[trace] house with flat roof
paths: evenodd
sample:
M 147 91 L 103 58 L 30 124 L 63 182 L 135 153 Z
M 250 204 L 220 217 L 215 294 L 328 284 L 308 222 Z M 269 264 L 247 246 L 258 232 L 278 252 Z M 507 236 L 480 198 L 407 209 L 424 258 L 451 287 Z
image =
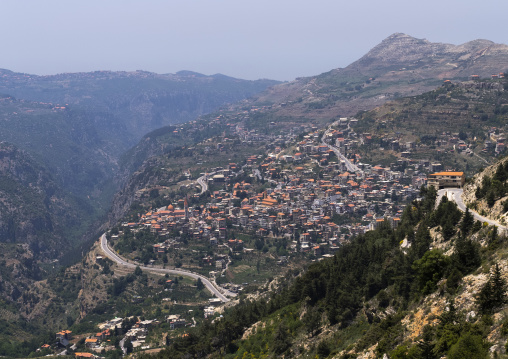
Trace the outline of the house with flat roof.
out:
M 464 172 L 450 172 L 446 171 L 444 172 L 440 172 L 434 173 L 429 175 L 427 179 L 427 186 L 433 186 L 437 189 L 448 188 L 462 188 L 465 183 L 465 176 Z

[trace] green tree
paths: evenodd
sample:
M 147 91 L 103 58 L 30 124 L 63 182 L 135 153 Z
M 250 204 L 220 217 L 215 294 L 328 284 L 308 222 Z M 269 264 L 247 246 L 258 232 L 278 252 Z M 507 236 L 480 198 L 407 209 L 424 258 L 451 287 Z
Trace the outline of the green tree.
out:
M 438 250 L 432 250 L 425 253 L 423 257 L 413 263 L 413 268 L 416 272 L 418 281 L 423 294 L 428 294 L 435 290 L 437 282 L 443 277 L 449 265 L 450 261 L 449 257 L 445 256 Z
M 491 229 L 490 234 L 488 240 L 488 245 L 489 249 L 494 250 L 498 248 L 500 244 L 499 238 L 498 231 L 496 226 L 493 226 L 492 231 Z
M 494 206 L 496 198 L 493 190 L 489 190 L 489 191 L 486 198 L 487 204 L 490 208 Z
M 488 346 L 481 336 L 472 334 L 470 333 L 466 333 L 451 348 L 448 354 L 448 359 L 484 359 L 488 357 Z
M 473 233 L 477 233 L 481 228 L 482 230 L 482 222 L 478 220 L 476 220 L 473 226 L 472 231 Z
M 314 307 L 310 307 L 305 314 L 302 319 L 304 326 L 306 328 L 308 335 L 309 333 L 312 338 L 320 328 L 321 318 L 321 313 Z
M 481 263 L 481 258 L 480 247 L 479 243 L 475 242 L 468 238 L 464 238 L 461 234 L 457 239 L 455 243 L 455 250 L 451 257 L 454 265 L 457 269 L 463 273 L 467 274 L 479 267 Z
M 442 232 L 444 240 L 447 241 L 451 239 L 456 232 L 456 229 L 454 225 L 453 224 L 451 219 L 448 219 L 444 224 L 442 227 Z
M 199 290 L 203 290 L 205 286 L 204 285 L 201 279 L 199 277 L 196 284 L 197 289 Z
M 493 178 L 493 179 L 503 183 L 508 179 L 507 173 L 504 166 L 501 164 L 499 164 L 497 168 L 496 172 Z M 506 163 L 508 163 L 507 161 Z
M 290 347 L 291 343 L 289 337 L 289 331 L 287 326 L 284 321 L 282 321 L 277 328 L 274 336 L 274 340 L 273 349 L 276 354 L 279 355 L 285 352 Z
M 328 344 L 325 340 L 322 340 L 318 345 L 317 350 L 318 351 L 316 351 L 319 358 L 325 358 L 329 356 L 331 352 L 330 348 Z
M 461 231 L 464 236 L 471 230 L 474 224 L 474 218 L 472 214 L 470 213 L 469 208 L 466 208 L 466 211 L 464 212 L 464 216 L 463 216 L 460 228 Z
M 439 318 L 439 323 L 436 329 L 436 334 L 437 342 L 434 351 L 440 354 L 445 354 L 449 350 L 451 346 L 455 344 L 459 338 L 462 330 L 462 317 L 459 316 L 455 308 L 454 301 L 452 300 L 449 305 L 448 310 L 445 310 Z
M 415 357 L 410 356 L 409 349 L 407 345 L 401 345 L 397 347 L 391 352 L 389 357 L 392 359 L 411 359 Z
M 448 276 L 447 279 L 446 283 L 447 287 L 449 293 L 453 294 L 456 290 L 460 282 L 460 281 L 463 277 L 463 273 L 458 270 L 457 267 L 454 267 Z
M 136 266 L 134 273 L 137 276 L 143 275 L 141 274 L 143 273 L 141 268 L 139 267 L 141 266 Z
M 481 289 L 477 299 L 477 302 L 480 308 L 480 312 L 483 314 L 490 314 L 501 307 L 507 303 L 507 285 L 506 280 L 502 278 L 500 269 L 498 264 L 496 264 L 493 271 L 490 276 L 489 279 Z
M 425 223 L 421 223 L 417 230 L 416 235 L 414 241 L 411 246 L 411 257 L 414 260 L 420 259 L 428 250 L 432 240 L 430 232 L 426 224 Z
M 426 325 L 423 329 L 422 338 L 418 343 L 419 352 L 417 358 L 426 359 L 437 359 L 437 355 L 434 352 L 434 347 L 435 345 L 433 341 L 433 330 L 430 325 Z
M 125 342 L 125 346 L 127 354 L 128 353 L 132 353 L 133 349 L 133 345 L 130 339 L 127 339 Z

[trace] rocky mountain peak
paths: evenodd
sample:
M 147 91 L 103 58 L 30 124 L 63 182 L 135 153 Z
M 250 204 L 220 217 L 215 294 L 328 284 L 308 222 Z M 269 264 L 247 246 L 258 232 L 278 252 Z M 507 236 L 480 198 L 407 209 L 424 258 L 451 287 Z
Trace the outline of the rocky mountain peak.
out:
M 370 64 L 374 65 L 376 64 L 384 66 L 388 64 L 405 64 L 405 63 L 418 61 L 425 57 L 444 50 L 453 45 L 449 45 L 437 43 L 432 43 L 425 39 L 418 39 L 403 33 L 394 33 L 385 39 L 379 44 L 373 48 L 365 55 L 357 61 L 357 66 L 367 66 Z
M 385 39 L 361 58 L 347 67 L 345 72 L 374 76 L 380 76 L 391 71 L 400 71 L 406 69 L 425 77 L 446 78 L 466 78 L 472 74 L 476 74 L 485 77 L 504 71 L 507 63 L 508 53 L 508 45 L 498 44 L 488 40 L 478 39 L 459 45 L 431 42 L 425 39 L 419 39 L 403 33 L 394 33 Z

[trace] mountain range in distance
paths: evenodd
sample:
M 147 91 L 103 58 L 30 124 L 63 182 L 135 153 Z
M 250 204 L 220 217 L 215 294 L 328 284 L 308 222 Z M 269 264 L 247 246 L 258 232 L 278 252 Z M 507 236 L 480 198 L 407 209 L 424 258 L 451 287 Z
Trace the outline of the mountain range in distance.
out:
M 130 73 L 101 71 L 91 73 L 63 74 L 51 76 L 40 76 L 16 73 L 6 70 L 0 70 L 0 109 L 2 125 L 0 140 L 18 149 L 49 173 L 48 179 L 65 198 L 74 198 L 75 205 L 68 209 L 71 216 L 81 213 L 81 221 L 70 221 L 65 228 L 71 243 L 81 240 L 84 230 L 82 223 L 96 220 L 108 210 L 110 200 L 118 187 L 119 161 L 122 154 L 135 144 L 145 133 L 168 124 L 186 122 L 200 115 L 250 96 L 278 82 L 268 80 L 248 81 L 231 78 L 223 75 L 207 76 L 186 71 L 177 74 L 161 75 L 139 71 Z M 11 233 L 3 221 L 0 225 L 0 241 L 13 241 L 1 233 Z M 12 218 L 11 211 L 5 207 L 1 218 Z M 17 199 L 20 207 L 31 207 Z M 23 241 L 23 236 L 16 236 L 16 241 Z M 46 217 L 53 218 L 55 213 L 51 213 Z

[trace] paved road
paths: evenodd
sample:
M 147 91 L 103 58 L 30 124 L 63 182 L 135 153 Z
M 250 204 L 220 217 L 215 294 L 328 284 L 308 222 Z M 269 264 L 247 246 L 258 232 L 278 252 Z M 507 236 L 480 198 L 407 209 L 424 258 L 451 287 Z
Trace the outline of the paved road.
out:
M 208 189 L 208 186 L 207 181 L 209 176 L 212 175 L 213 175 L 213 173 L 211 174 L 206 173 L 206 174 L 202 176 L 197 179 L 197 183 L 201 186 L 201 194 L 205 193 Z
M 127 354 L 127 348 L 125 346 L 126 339 L 125 337 L 120 340 L 119 345 L 122 351 L 124 356 Z
M 208 186 L 206 182 L 207 178 L 207 176 L 205 175 L 200 177 L 197 180 L 198 183 L 201 187 L 201 194 L 202 194 L 208 190 Z
M 475 156 L 486 163 L 487 165 L 491 165 L 490 164 L 487 160 L 483 158 L 473 151 L 473 155 Z
M 175 275 L 180 275 L 190 277 L 197 280 L 199 278 L 210 292 L 218 298 L 225 303 L 230 301 L 226 296 L 221 293 L 207 278 L 199 274 L 193 272 L 175 269 L 169 269 L 158 267 L 147 267 L 139 264 L 135 262 L 128 262 L 118 255 L 109 247 L 107 241 L 106 236 L 107 235 L 103 234 L 100 239 L 101 249 L 106 255 L 108 257 L 119 265 L 130 268 L 134 268 L 138 266 L 143 270 L 150 272 L 159 273 L 165 273 Z
M 455 202 L 460 210 L 465 212 L 466 206 L 462 199 L 463 189 L 453 188 L 447 189 L 442 189 L 438 191 L 438 195 L 436 205 L 438 205 L 443 195 L 446 195 L 448 199 Z M 502 225 L 498 222 L 480 215 L 476 212 L 470 209 L 469 208 L 470 213 L 474 216 L 474 218 L 482 222 L 486 222 L 490 225 L 493 225 L 504 231 L 507 231 L 507 227 Z
M 346 167 L 349 172 L 358 172 L 363 174 L 363 171 L 357 166 L 352 163 L 341 153 L 339 149 L 334 146 L 327 143 L 325 141 L 326 136 L 331 129 L 332 126 L 336 125 L 335 121 L 333 124 L 329 126 L 322 137 L 322 144 L 326 146 L 334 152 L 338 159 L 345 161 Z

